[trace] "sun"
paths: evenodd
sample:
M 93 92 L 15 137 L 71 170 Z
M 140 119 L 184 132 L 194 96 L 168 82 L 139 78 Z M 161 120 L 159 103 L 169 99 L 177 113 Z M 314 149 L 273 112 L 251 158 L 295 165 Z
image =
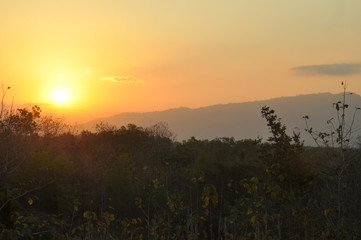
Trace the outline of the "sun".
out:
M 63 105 L 68 103 L 69 101 L 69 92 L 64 89 L 57 89 L 52 92 L 52 98 L 54 103 L 58 105 Z

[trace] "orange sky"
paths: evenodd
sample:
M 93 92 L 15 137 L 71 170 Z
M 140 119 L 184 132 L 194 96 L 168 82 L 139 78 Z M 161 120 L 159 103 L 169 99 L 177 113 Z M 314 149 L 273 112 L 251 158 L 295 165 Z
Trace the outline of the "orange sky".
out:
M 173 1 L 165 0 L 76 0 L 53 1 L 49 0 L 1 0 L 0 5 L 0 83 L 12 88 L 7 94 L 7 103 L 14 97 L 15 104 L 34 103 L 54 103 L 52 93 L 60 88 L 68 92 L 69 100 L 59 108 L 72 112 L 72 117 L 81 120 L 123 112 L 153 111 L 183 106 L 196 107 L 222 103 L 250 101 L 285 96 L 323 92 L 341 92 L 340 81 L 348 81 L 350 91 L 361 94 L 361 0 L 315 0 L 311 1 L 267 0 L 196 0 Z

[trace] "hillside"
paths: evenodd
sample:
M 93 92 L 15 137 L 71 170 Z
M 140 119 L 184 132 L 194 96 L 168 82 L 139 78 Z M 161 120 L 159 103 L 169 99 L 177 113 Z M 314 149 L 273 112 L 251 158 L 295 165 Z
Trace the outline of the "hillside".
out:
M 189 138 L 193 136 L 199 139 L 212 139 L 218 137 L 233 137 L 237 139 L 264 137 L 268 136 L 267 126 L 260 113 L 261 108 L 266 105 L 275 110 L 277 114 L 287 126 L 289 131 L 300 129 L 303 138 L 307 144 L 312 143 L 310 137 L 304 133 L 305 123 L 302 117 L 307 114 L 310 117 L 309 122 L 314 129 L 322 130 L 326 130 L 326 121 L 331 118 L 336 116 L 336 112 L 332 104 L 340 100 L 341 94 L 321 93 L 318 94 L 313 94 L 290 97 L 284 97 L 267 100 L 250 102 L 222 104 L 193 109 L 183 107 L 161 111 L 138 113 L 122 113 L 106 118 L 96 119 L 84 125 L 87 128 L 94 128 L 95 124 L 101 122 L 106 122 L 113 125 L 120 126 L 130 123 L 145 127 L 153 125 L 159 122 L 166 122 L 171 130 L 176 133 L 177 140 L 181 141 Z M 347 101 L 350 106 L 348 112 L 348 116 L 352 116 L 355 106 L 361 106 L 361 98 L 358 94 L 347 95 Z M 361 129 L 361 122 L 359 118 L 355 122 L 355 128 Z

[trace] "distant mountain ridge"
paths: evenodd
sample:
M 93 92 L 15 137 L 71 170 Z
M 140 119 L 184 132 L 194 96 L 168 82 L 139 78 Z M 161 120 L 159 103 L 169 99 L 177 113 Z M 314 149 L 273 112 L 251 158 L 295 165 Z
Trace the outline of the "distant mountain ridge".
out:
M 275 111 L 290 132 L 296 129 L 301 132 L 301 137 L 305 140 L 306 144 L 311 144 L 311 138 L 304 132 L 305 124 L 303 116 L 309 115 L 309 125 L 318 130 L 326 130 L 326 121 L 333 117 L 336 117 L 336 111 L 333 107 L 333 103 L 341 100 L 342 94 L 320 93 L 287 97 L 283 97 L 259 101 L 238 103 L 220 104 L 193 109 L 189 108 L 183 107 L 160 111 L 137 113 L 122 113 L 109 117 L 96 119 L 83 125 L 87 128 L 94 128 L 96 123 L 105 122 L 119 127 L 130 123 L 144 127 L 148 127 L 160 122 L 166 122 L 171 130 L 176 133 L 177 137 L 176 139 L 180 141 L 188 139 L 193 136 L 199 139 L 213 139 L 219 137 L 233 137 L 236 139 L 254 139 L 258 137 L 267 138 L 269 135 L 266 122 L 261 116 L 261 107 L 268 106 Z M 358 94 L 347 95 L 347 103 L 351 106 L 348 110 L 347 117 L 352 116 L 355 107 L 361 107 L 361 98 Z M 361 116 L 356 116 L 355 129 L 361 129 Z

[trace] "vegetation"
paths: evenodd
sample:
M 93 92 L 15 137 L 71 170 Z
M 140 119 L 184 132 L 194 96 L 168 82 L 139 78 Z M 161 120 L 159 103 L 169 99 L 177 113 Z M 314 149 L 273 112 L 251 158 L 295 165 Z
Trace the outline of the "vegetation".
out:
M 199 140 L 192 138 L 181 143 L 174 140 L 173 135 L 163 122 L 148 129 L 131 124 L 119 128 L 105 124 L 98 124 L 96 132 L 85 131 L 78 133 L 70 132 L 63 123 L 55 118 L 41 115 L 41 109 L 35 106 L 31 109 L 19 109 L 14 113 L 9 113 L 2 109 L 0 124 L 0 239 L 69 239 L 73 240 L 88 239 L 185 239 L 189 240 L 204 239 L 218 240 L 247 239 L 277 240 L 286 239 L 361 239 L 361 218 L 361 175 L 360 148 L 347 146 L 349 137 L 345 122 L 346 98 L 334 105 L 337 112 L 341 111 L 340 126 L 335 126 L 336 133 L 317 133 L 313 138 L 326 144 L 326 138 L 337 134 L 337 145 L 321 144 L 317 147 L 304 147 L 298 133 L 288 134 L 285 127 L 272 109 L 264 106 L 261 111 L 272 136 L 265 141 L 245 139 L 221 138 L 210 140 Z M 306 131 L 310 134 L 316 133 L 307 126 Z

